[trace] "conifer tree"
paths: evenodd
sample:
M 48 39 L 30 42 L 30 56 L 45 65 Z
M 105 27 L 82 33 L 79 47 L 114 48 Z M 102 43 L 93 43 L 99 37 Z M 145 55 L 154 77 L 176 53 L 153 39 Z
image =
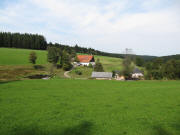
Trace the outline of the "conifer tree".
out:
M 97 59 L 97 60 L 94 67 L 94 71 L 99 72 L 104 72 L 103 66 L 102 65 L 99 59 Z

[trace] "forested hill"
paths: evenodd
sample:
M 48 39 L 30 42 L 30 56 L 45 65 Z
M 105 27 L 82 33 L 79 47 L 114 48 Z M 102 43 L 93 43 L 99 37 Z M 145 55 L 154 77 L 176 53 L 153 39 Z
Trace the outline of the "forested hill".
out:
M 79 53 L 91 54 L 96 55 L 107 56 L 119 58 L 124 58 L 124 56 L 123 54 L 111 53 L 104 52 L 90 48 L 81 47 L 77 45 L 73 46 L 59 44 L 57 43 L 54 44 L 50 43 L 52 42 L 48 43 L 43 35 L 33 34 L 24 33 L 26 34 L 17 33 L 5 32 L 0 32 L 0 47 L 15 48 L 31 49 L 40 50 L 46 50 L 47 46 L 54 46 L 58 47 L 63 50 L 66 49 L 66 51 L 70 53 L 74 52 Z M 154 58 L 154 56 L 139 56 L 145 60 L 150 60 Z
M 162 60 L 166 62 L 167 61 L 172 59 L 176 60 L 180 60 L 180 54 L 175 54 L 177 55 L 172 55 L 160 57 Z

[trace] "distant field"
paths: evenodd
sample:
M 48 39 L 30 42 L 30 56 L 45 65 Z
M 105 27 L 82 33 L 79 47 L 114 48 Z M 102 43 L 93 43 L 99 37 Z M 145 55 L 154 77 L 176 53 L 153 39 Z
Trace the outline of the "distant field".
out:
M 96 61 L 99 57 L 101 64 L 102 62 L 105 71 L 113 72 L 111 71 L 115 70 L 121 70 L 122 68 L 122 59 L 118 58 L 103 56 L 95 56 Z
M 4 48 L 0 48 L 0 65 L 30 65 L 29 60 L 28 58 L 31 51 L 35 51 L 37 55 L 38 59 L 37 57 L 37 64 L 46 64 L 47 62 L 47 52 L 45 51 L 36 50 L 20 49 Z
M 30 80 L 0 83 L 0 135 L 180 135 L 180 81 L 146 81 L 130 82 L 108 81 L 86 80 L 65 80 L 58 79 L 54 80 Z

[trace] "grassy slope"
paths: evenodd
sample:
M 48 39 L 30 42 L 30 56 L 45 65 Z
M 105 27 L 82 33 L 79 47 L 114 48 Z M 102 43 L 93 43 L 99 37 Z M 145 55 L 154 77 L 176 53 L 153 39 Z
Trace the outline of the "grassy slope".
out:
M 95 60 L 97 60 L 99 57 L 101 64 L 102 62 L 105 71 L 112 72 L 114 70 L 121 70 L 122 68 L 122 59 L 118 58 L 111 57 L 101 56 L 95 56 Z
M 0 48 L 0 80 L 5 80 L 3 81 L 10 80 L 15 80 L 24 79 L 24 77 L 35 74 L 49 74 L 50 66 L 47 61 L 47 53 L 46 51 L 34 50 L 22 49 L 4 48 Z M 31 51 L 35 51 L 37 55 L 37 64 L 43 65 L 44 68 L 42 69 L 36 70 L 33 68 L 31 63 L 29 63 L 29 59 L 28 58 Z M 63 78 L 64 76 L 64 71 L 61 69 L 56 69 L 55 72 L 58 77 Z
M 38 59 L 37 60 L 37 64 L 47 64 L 47 52 L 45 51 L 36 50 L 20 49 L 4 48 L 0 48 L 0 65 L 30 65 L 29 60 L 28 58 L 31 51 L 35 51 L 37 55 Z M 121 69 L 122 66 L 121 65 L 122 59 L 110 57 L 102 56 L 95 56 L 95 59 L 99 58 L 102 63 L 104 67 L 105 71 L 109 71 Z
M 37 55 L 38 59 L 37 60 L 37 64 L 46 64 L 47 62 L 47 52 L 45 51 L 36 50 L 20 49 L 4 48 L 0 48 L 0 65 L 30 65 L 29 60 L 28 58 L 31 51 L 35 51 Z
M 60 80 L 33 80 L 19 81 L 0 84 L 0 134 L 5 135 L 48 135 L 46 134 L 55 135 L 180 135 L 180 130 L 180 81 L 169 81 L 165 82 L 157 81 L 126 82 L 108 81 L 86 80 Z

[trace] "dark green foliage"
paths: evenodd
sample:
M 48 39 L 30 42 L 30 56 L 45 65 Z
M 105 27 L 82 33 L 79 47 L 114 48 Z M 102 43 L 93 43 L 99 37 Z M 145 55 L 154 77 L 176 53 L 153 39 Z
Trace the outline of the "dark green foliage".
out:
M 116 73 L 117 72 L 113 70 L 112 72 L 112 76 L 115 77 Z
M 62 66 L 63 70 L 67 71 L 71 69 L 72 68 L 72 64 L 70 63 L 63 63 L 63 68 Z
M 45 50 L 47 46 L 47 43 L 45 38 L 41 35 L 33 34 L 29 34 L 25 33 L 25 34 L 16 33 L 4 32 L 0 32 L 0 47 L 6 47 L 11 48 L 9 47 L 17 48 L 32 49 L 41 50 Z
M 35 52 L 31 52 L 29 56 L 29 62 L 33 64 L 36 64 L 36 61 L 37 57 Z
M 165 78 L 170 79 L 180 79 L 180 60 L 170 60 L 166 62 L 163 67 L 163 74 Z
M 146 79 L 154 79 L 158 80 L 163 79 L 180 79 L 180 60 L 170 60 L 166 62 L 162 62 L 164 61 L 160 58 L 156 59 L 151 62 L 148 62 L 145 67 L 146 67 L 147 72 L 146 77 Z
M 93 66 L 90 62 L 88 67 L 90 68 L 93 68 Z
M 72 67 L 72 65 L 70 61 L 70 55 L 64 50 L 62 54 L 62 66 L 63 70 L 67 71 L 71 69 Z
M 66 71 L 71 69 L 72 67 L 70 55 L 64 50 L 63 53 L 60 49 L 60 48 L 53 46 L 48 46 L 48 55 L 47 59 L 48 57 L 48 62 L 52 63 L 55 67 L 56 66 L 59 60 L 60 62 L 60 64 L 58 64 L 57 68 L 61 68 L 62 67 L 65 71 L 66 69 Z
M 94 71 L 99 72 L 104 72 L 103 66 L 102 65 L 99 59 L 97 59 L 97 60 L 94 67 Z
M 141 57 L 136 57 L 136 58 L 135 62 L 137 66 L 143 67 L 145 62 L 144 61 Z
M 50 46 L 47 48 L 48 52 L 48 57 L 47 55 L 48 62 L 53 64 L 56 65 L 59 59 L 60 53 L 59 55 L 60 52 L 58 51 L 60 50 L 55 47 L 50 47 Z
M 56 43 L 55 44 L 49 43 L 48 46 L 52 46 L 52 45 L 57 47 L 61 49 L 62 50 L 66 50 L 67 54 L 68 53 L 72 55 L 69 57 L 74 57 L 74 52 L 79 53 L 87 54 L 96 55 L 107 56 L 111 57 L 124 58 L 124 55 L 122 54 L 109 53 L 100 51 L 90 48 L 81 47 L 77 45 L 76 45 L 73 47 L 66 45 L 64 45 Z
M 180 60 L 180 54 L 175 54 L 177 55 L 164 56 L 160 57 L 163 61 L 164 62 L 166 62 L 170 60 Z
M 82 75 L 82 72 L 79 70 L 75 70 L 75 73 L 78 75 Z

